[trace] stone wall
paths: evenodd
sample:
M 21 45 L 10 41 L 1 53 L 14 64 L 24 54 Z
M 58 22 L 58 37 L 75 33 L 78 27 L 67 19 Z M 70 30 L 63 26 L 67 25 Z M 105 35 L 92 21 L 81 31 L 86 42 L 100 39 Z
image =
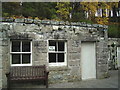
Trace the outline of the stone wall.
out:
M 0 31 L 0 90 L 2 87 L 2 79 L 3 81 L 2 76 L 2 65 L 3 67 L 2 62 L 2 33 Z
M 25 19 L 7 19 L 3 18 L 3 21 L 4 22 L 0 23 L 1 28 L 2 26 L 0 34 L 4 35 L 3 36 L 0 40 L 3 42 L 1 47 L 0 48 L 1 49 L 3 49 L 3 52 L 1 53 L 2 57 L 0 64 L 4 65 L 3 66 L 3 71 L 0 67 L 3 77 L 0 78 L 1 81 L 3 79 L 2 83 L 2 87 L 6 87 L 7 84 L 6 81 L 5 73 L 9 71 L 10 63 L 10 40 L 13 39 L 17 39 L 21 40 L 26 39 L 32 40 L 32 65 L 41 65 L 45 64 L 50 72 L 49 77 L 49 83 L 64 82 L 68 82 L 72 81 L 81 80 L 81 63 L 80 65 L 81 57 L 80 58 L 81 50 L 81 42 L 85 41 L 88 42 L 95 42 L 96 44 L 96 58 L 97 64 L 96 62 L 97 74 L 97 78 L 102 78 L 106 77 L 106 73 L 108 72 L 107 63 L 108 58 L 107 37 L 107 26 L 100 25 L 96 24 L 89 24 L 77 22 L 78 23 L 70 22 L 72 23 L 60 21 L 39 20 Z M 66 66 L 58 67 L 50 67 L 48 61 L 48 40 L 65 40 L 67 45 L 67 64 Z
M 2 35 L 1 31 L 2 27 L 0 25 L 0 90 L 2 87 Z M 2 8 L 2 2 L 0 2 L 0 8 Z M 3 20 L 1 19 L 2 15 L 0 14 L 0 21 Z M 2 9 L 0 9 L 0 13 L 1 13 L 2 13 Z
M 108 76 L 108 63 L 107 65 L 108 57 L 108 50 L 107 41 L 102 39 L 97 43 L 97 78 L 103 78 Z
M 117 56 L 118 58 L 117 53 L 117 47 L 120 47 L 120 38 L 109 38 L 108 41 L 108 47 L 109 51 L 108 49 L 109 54 L 109 58 L 108 61 L 109 65 L 109 69 L 118 69 L 118 63 Z
M 9 50 L 10 52 L 9 48 L 10 50 L 9 45 L 9 38 L 7 36 L 7 30 L 6 32 L 7 28 L 6 26 L 6 29 L 2 27 L 2 23 L 0 26 L 1 27 L 0 30 L 0 82 L 1 80 L 0 84 L 1 86 L 0 87 L 5 87 L 6 85 L 7 80 L 6 77 L 5 73 L 7 73 L 9 69 L 10 63 L 10 59 L 9 56 L 10 58 L 9 53 L 10 53 Z

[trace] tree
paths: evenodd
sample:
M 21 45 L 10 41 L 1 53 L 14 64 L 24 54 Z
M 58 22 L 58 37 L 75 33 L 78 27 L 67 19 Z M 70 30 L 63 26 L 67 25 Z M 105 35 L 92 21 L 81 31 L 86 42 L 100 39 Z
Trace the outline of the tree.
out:
M 93 20 L 94 21 L 95 14 L 97 10 L 98 2 L 80 2 L 81 6 L 82 4 L 82 9 L 87 12 L 88 12 L 89 17 L 88 18 L 89 20 Z
M 20 9 L 20 3 L 18 2 L 3 2 L 2 5 L 2 16 L 6 16 L 19 15 L 21 14 Z
M 46 19 L 44 18 L 48 19 L 52 19 L 54 17 L 55 19 L 56 11 L 55 13 L 56 10 L 55 9 L 56 3 L 48 2 L 50 3 L 45 2 L 47 3 L 43 2 L 35 2 L 33 3 L 29 2 L 25 2 L 27 3 L 23 3 L 23 15 L 26 16 L 39 17 L 41 19 Z
M 57 3 L 57 7 L 56 5 L 57 11 L 56 12 L 58 16 L 60 19 L 65 21 L 66 20 L 70 20 L 70 15 L 72 8 L 70 2 L 61 2 Z
M 83 11 L 84 9 L 87 13 L 88 11 L 88 19 L 93 21 L 94 22 L 101 24 L 108 24 L 109 19 L 106 15 L 107 10 L 111 11 L 110 10 L 114 8 L 112 7 L 116 7 L 117 9 L 118 6 L 118 2 L 101 2 L 95 1 L 97 2 L 80 2 L 81 6 L 82 4 Z M 95 13 L 96 13 L 98 9 L 102 9 L 102 17 L 100 16 L 95 17 Z
M 81 7 L 80 2 L 71 2 L 71 8 L 72 6 L 71 15 L 71 19 L 70 17 L 71 21 L 76 22 L 80 21 L 85 20 L 85 16 L 84 11 Z
M 49 19 L 57 18 L 56 17 L 56 11 L 55 6 L 56 8 L 56 4 L 55 2 L 51 2 L 47 3 L 46 1 L 46 3 L 42 2 L 31 2 L 33 3 L 29 2 L 22 2 L 21 6 L 20 3 L 21 2 L 6 2 L 4 3 L 4 2 L 2 3 L 3 17 L 10 17 L 14 15 L 14 16 L 18 16 L 16 17 L 23 15 L 21 16 L 28 17 L 34 17 L 32 18 L 37 17 L 39 17 L 41 19 L 46 19 L 44 18 Z

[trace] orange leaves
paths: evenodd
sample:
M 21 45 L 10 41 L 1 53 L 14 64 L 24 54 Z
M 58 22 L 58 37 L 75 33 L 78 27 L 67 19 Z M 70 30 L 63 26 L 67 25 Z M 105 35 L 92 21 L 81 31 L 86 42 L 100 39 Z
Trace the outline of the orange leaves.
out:
M 104 25 L 108 25 L 108 22 L 109 18 L 107 17 L 96 17 L 95 19 L 96 23 Z

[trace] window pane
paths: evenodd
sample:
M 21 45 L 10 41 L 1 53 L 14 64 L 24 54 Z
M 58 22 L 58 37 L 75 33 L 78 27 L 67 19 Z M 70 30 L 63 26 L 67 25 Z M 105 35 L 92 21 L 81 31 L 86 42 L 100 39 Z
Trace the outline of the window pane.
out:
M 22 54 L 22 64 L 30 64 L 30 54 Z
M 64 62 L 64 53 L 58 53 L 58 62 Z
M 58 42 L 58 51 L 64 51 L 64 42 Z
M 55 46 L 55 51 L 57 51 L 57 49 L 56 42 L 51 40 L 50 42 L 49 40 L 49 46 Z
M 30 52 L 30 42 L 28 41 L 23 41 L 22 44 L 22 52 Z
M 20 52 L 20 41 L 12 41 L 12 52 Z
M 56 62 L 56 54 L 54 53 L 49 53 L 49 63 L 54 62 Z
M 20 54 L 12 54 L 12 64 L 20 64 Z

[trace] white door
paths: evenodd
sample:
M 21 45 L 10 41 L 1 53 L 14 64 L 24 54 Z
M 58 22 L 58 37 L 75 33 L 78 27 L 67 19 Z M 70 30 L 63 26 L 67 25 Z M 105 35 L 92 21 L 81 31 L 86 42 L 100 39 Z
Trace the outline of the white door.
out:
M 95 49 L 95 43 L 93 42 L 82 42 L 81 53 L 81 66 L 82 80 L 91 79 L 96 78 L 96 55 L 95 52 L 96 54 Z
M 117 47 L 117 57 L 118 63 L 118 67 L 120 67 L 120 47 Z

